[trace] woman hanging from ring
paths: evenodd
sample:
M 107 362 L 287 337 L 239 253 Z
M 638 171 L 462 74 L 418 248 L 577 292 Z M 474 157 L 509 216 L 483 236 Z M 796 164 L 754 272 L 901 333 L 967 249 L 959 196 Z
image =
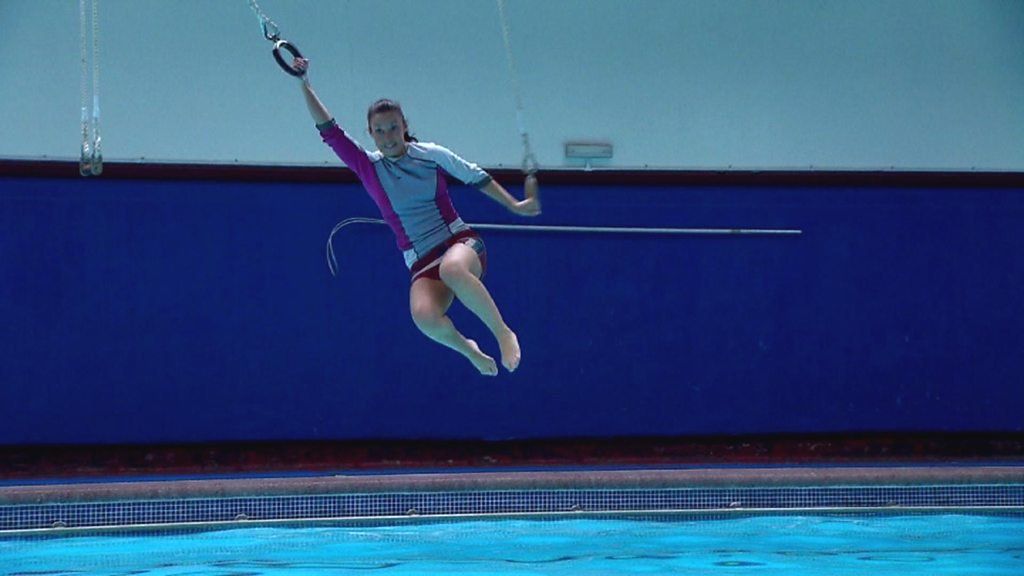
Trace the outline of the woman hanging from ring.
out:
M 292 67 L 301 72 L 302 90 L 308 108 L 324 141 L 358 177 L 394 234 L 411 275 L 410 305 L 413 321 L 426 336 L 466 357 L 481 374 L 493 376 L 498 372 L 495 360 L 457 330 L 446 313 L 456 297 L 487 326 L 499 344 L 502 365 L 511 373 L 520 365 L 521 351 L 516 334 L 510 329 L 482 281 L 487 265 L 486 251 L 481 237 L 460 219 L 449 196 L 445 175 L 449 175 L 480 190 L 515 214 L 534 217 L 542 212 L 535 174 L 528 174 L 525 183 L 525 200 L 516 199 L 485 171 L 438 144 L 422 143 L 409 136 L 406 120 L 399 103 L 384 99 L 373 102 L 367 113 L 368 131 L 377 146 L 377 151 L 367 151 L 341 129 L 315 93 L 309 81 L 308 60 L 296 56 Z

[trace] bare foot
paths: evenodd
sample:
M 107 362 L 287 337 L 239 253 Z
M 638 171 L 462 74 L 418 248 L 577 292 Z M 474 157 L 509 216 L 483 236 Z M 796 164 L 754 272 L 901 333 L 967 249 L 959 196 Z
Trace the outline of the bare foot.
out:
M 508 328 L 505 333 L 497 338 L 500 348 L 502 356 L 502 365 L 510 372 L 515 371 L 520 363 L 521 353 L 518 341 L 515 333 Z
M 479 371 L 482 375 L 495 376 L 498 372 L 497 366 L 495 360 L 482 352 L 477 344 L 474 340 L 467 340 L 472 351 L 466 356 Z

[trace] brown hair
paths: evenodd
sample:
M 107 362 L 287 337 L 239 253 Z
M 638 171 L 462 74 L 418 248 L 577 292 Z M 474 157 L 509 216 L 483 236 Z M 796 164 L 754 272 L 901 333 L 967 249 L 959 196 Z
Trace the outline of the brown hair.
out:
M 416 138 L 410 135 L 408 131 L 408 124 L 400 104 L 396 101 L 384 98 L 376 101 L 369 107 L 367 114 L 367 122 L 369 128 L 370 120 L 374 114 L 396 111 L 401 116 L 403 123 L 407 128 L 403 136 L 406 142 L 419 142 Z

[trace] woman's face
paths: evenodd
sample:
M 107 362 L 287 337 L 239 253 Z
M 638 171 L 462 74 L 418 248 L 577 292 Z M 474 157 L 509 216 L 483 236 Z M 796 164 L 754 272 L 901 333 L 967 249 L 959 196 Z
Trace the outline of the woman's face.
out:
M 386 156 L 394 158 L 402 156 L 406 151 L 406 143 L 404 139 L 406 127 L 401 114 L 397 111 L 388 111 L 374 114 L 370 117 L 369 132 L 373 138 L 379 150 Z

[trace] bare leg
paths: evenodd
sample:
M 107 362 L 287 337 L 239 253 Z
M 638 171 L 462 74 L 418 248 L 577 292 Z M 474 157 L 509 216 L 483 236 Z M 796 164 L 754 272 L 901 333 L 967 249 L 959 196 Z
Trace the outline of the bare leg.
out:
M 440 278 L 453 291 L 460 301 L 488 327 L 498 342 L 501 350 L 503 366 L 511 372 L 517 368 L 520 362 L 521 352 L 516 335 L 505 323 L 493 299 L 480 279 L 482 268 L 478 255 L 473 249 L 463 244 L 454 244 L 446 253 L 440 265 Z
M 458 352 L 471 361 L 481 374 L 493 376 L 498 372 L 494 359 L 481 351 L 475 341 L 465 338 L 455 327 L 446 313 L 454 298 L 453 292 L 443 283 L 429 278 L 420 278 L 414 282 L 410 290 L 410 306 L 413 319 L 418 328 L 426 335 L 435 341 Z

